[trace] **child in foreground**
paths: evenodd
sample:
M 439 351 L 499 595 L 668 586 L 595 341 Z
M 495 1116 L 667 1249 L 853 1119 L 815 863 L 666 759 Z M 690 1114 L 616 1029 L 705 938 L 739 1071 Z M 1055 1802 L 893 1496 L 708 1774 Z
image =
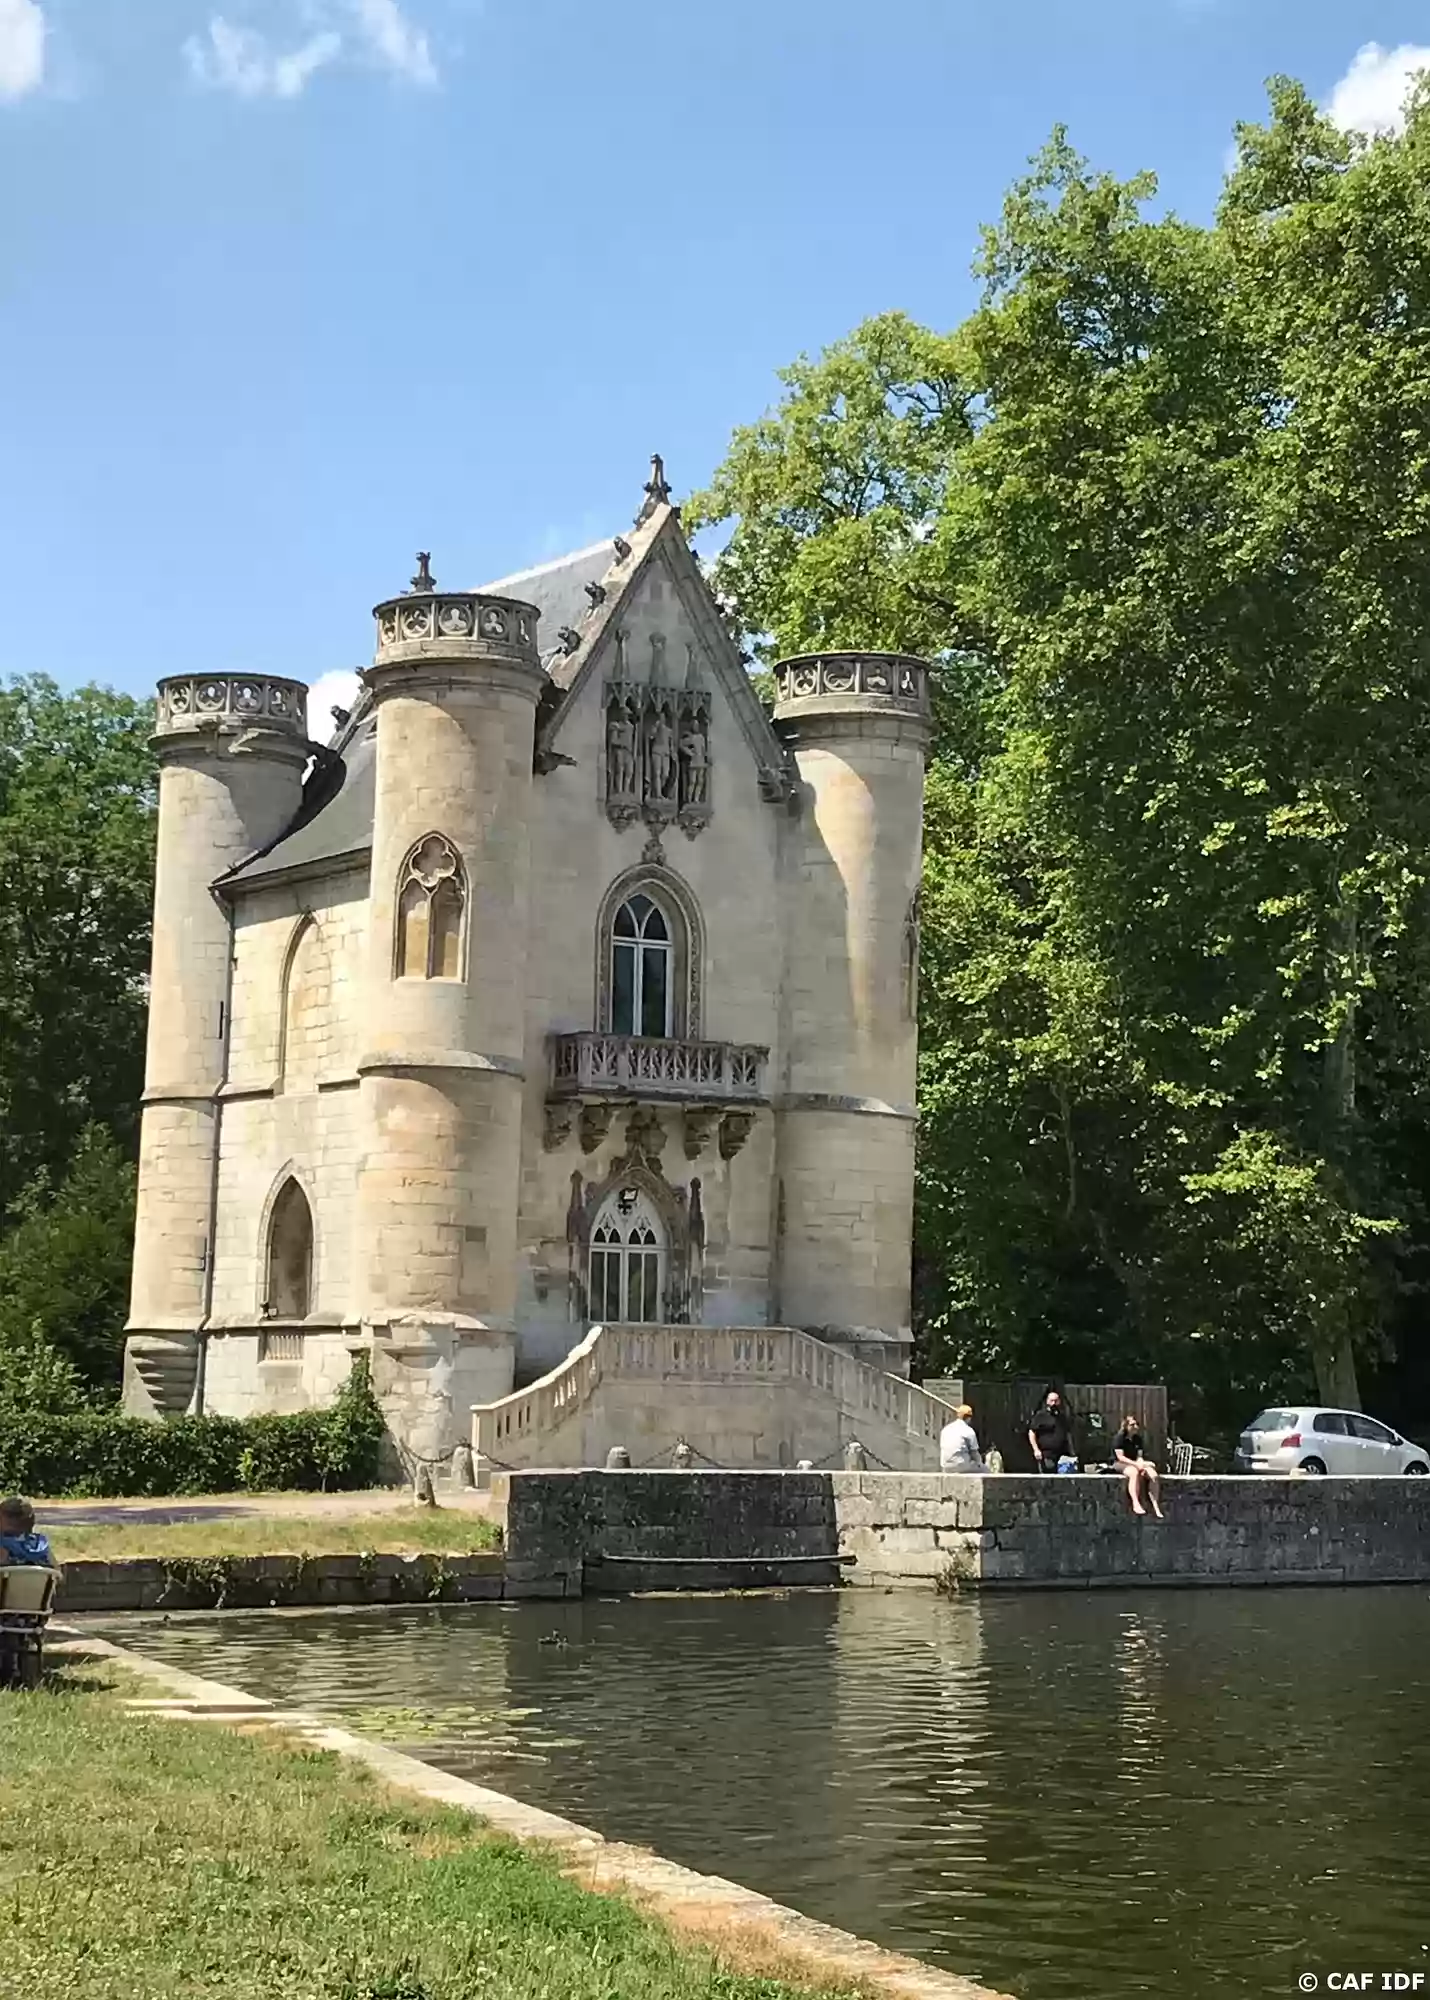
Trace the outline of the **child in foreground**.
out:
M 34 1510 L 26 1500 L 17 1496 L 0 1499 L 0 1564 L 14 1564 L 53 1567 L 50 1545 L 46 1536 L 36 1532 Z

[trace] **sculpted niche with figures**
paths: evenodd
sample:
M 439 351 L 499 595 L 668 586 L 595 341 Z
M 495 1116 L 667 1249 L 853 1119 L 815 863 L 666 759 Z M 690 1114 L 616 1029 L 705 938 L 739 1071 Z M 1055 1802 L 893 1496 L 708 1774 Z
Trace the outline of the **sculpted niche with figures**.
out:
M 657 828 L 675 821 L 692 839 L 710 819 L 710 739 L 711 695 L 705 689 L 615 678 L 606 685 L 605 698 L 604 806 L 613 824 L 621 828 L 640 820 Z

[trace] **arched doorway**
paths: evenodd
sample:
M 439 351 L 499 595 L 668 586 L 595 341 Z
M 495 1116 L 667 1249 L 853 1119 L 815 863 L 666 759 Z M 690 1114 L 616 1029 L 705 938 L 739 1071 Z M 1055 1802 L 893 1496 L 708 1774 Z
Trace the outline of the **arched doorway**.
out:
M 602 1204 L 590 1234 L 588 1298 L 590 1317 L 594 1323 L 657 1322 L 663 1319 L 668 1250 L 665 1228 L 654 1204 L 639 1186 L 629 1185 L 615 1188 Z

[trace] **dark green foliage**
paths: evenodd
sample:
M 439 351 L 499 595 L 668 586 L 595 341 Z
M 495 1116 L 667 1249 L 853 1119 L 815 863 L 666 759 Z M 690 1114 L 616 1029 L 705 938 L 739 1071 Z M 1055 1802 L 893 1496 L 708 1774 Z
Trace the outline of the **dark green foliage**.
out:
M 324 1428 L 318 1461 L 330 1471 L 332 1485 L 369 1486 L 377 1483 L 380 1455 L 387 1428 L 372 1385 L 368 1356 L 361 1354 L 354 1357 L 350 1373 L 333 1405 L 324 1414 Z
M 376 1484 L 383 1424 L 362 1356 L 336 1403 L 327 1410 L 236 1419 L 215 1416 L 183 1417 L 157 1423 L 105 1413 L 58 1415 L 0 1410 L 0 1489 L 50 1496 L 154 1496 L 235 1491 L 359 1489 Z
M 25 1392 L 30 1406 L 62 1410 L 116 1398 L 121 1382 L 134 1215 L 135 1171 L 109 1130 L 92 1126 L 82 1135 L 73 1162 L 53 1196 L 41 1176 L 16 1203 L 14 1225 L 0 1240 L 0 1404 L 19 1402 L 18 1383 L 40 1375 L 51 1386 L 37 1404 L 37 1388 Z
M 145 978 L 149 969 L 157 772 L 149 746 L 152 706 L 93 686 L 65 695 L 43 675 L 0 684 L 0 1231 L 5 1228 L 22 1193 L 42 1171 L 57 1186 L 69 1169 L 87 1125 L 105 1126 L 133 1153 L 143 1078 Z
M 1248 1397 L 1299 1393 L 1313 1376 L 1326 1401 L 1355 1403 L 1358 1365 L 1430 1345 L 1425 1299 L 1430 1259 L 1430 786 L 1430 95 L 1418 92 L 1401 135 L 1366 143 L 1334 130 L 1297 86 L 1276 82 L 1266 128 L 1240 128 L 1238 161 L 1212 226 L 1152 214 L 1155 181 L 1098 174 L 1057 133 L 984 238 L 982 308 L 948 336 L 887 314 L 788 373 L 779 409 L 738 433 L 688 521 L 736 524 L 712 578 L 767 653 L 846 645 L 906 648 L 935 656 L 943 679 L 928 794 L 922 970 L 917 1313 L 925 1360 L 941 1371 L 1161 1377 L 1245 1417 Z
M 47 678 L 36 676 L 0 684 L 0 1410 L 25 1406 L 58 1416 L 113 1402 L 120 1384 L 133 1219 L 135 1153 L 144 1056 L 145 978 L 149 964 L 156 792 L 151 706 L 93 686 L 65 695 Z

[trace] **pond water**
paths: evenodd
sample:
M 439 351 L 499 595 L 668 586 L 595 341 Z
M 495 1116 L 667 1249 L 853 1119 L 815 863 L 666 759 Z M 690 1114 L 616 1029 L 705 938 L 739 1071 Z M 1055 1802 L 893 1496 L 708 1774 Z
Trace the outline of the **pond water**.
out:
M 1048 1593 L 954 1600 L 867 1591 L 440 1608 L 396 1612 L 91 1621 L 109 1637 L 191 1670 L 292 1705 L 321 1708 L 438 1764 L 700 1869 L 729 1876 L 813 1915 L 1031 2000 L 1109 2000 L 1166 1989 L 1184 2000 L 1294 1991 L 1300 1971 L 1363 1967 L 1423 1970 L 1430 1991 L 1430 1592 L 1407 1590 Z

